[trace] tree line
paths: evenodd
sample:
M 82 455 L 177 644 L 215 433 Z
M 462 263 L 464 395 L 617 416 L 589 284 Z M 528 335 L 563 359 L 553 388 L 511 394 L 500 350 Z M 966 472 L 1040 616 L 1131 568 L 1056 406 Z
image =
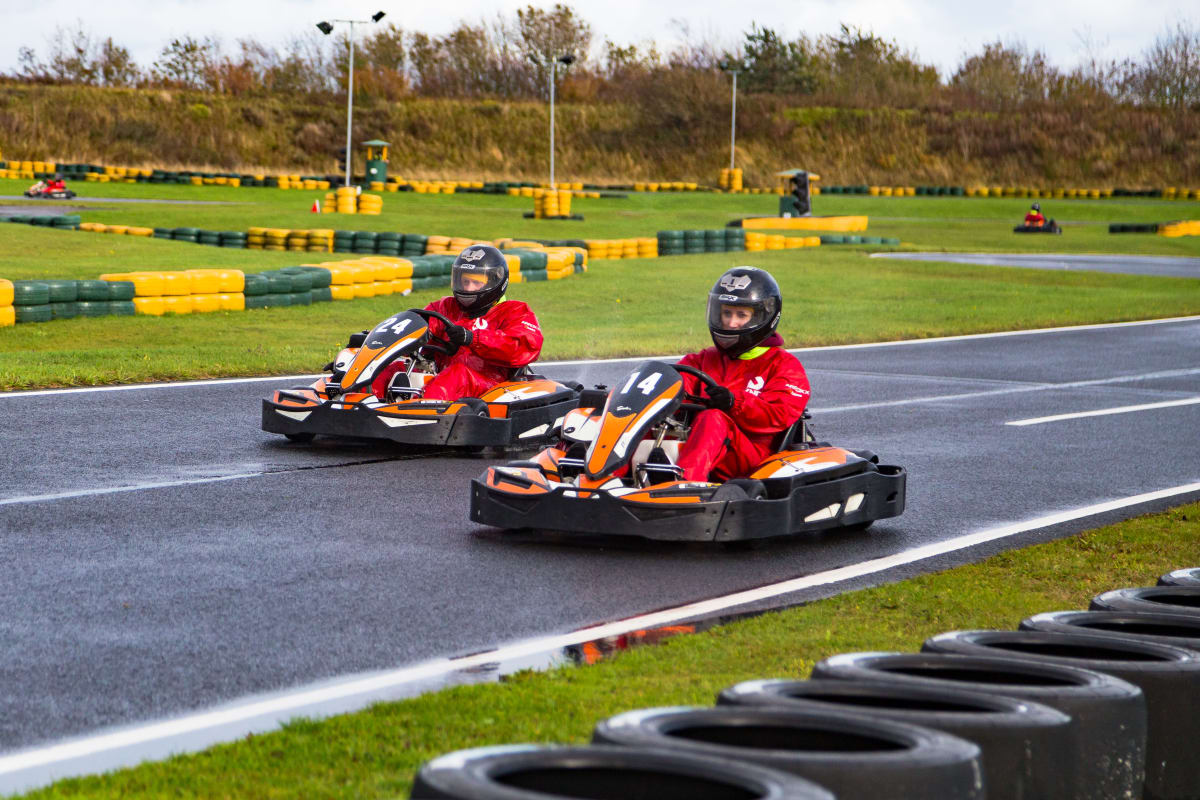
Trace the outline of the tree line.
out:
M 861 28 L 842 24 L 837 34 L 786 38 L 770 28 L 752 24 L 732 50 L 681 29 L 682 43 L 664 52 L 653 42 L 620 45 L 607 39 L 594 47 L 592 27 L 570 7 L 560 3 L 546 10 L 530 7 L 476 23 L 462 22 L 446 35 L 435 36 L 386 23 L 362 27 L 354 46 L 355 97 L 395 100 L 414 97 L 509 101 L 544 98 L 553 68 L 563 100 L 577 102 L 645 102 L 660 105 L 664 122 L 686 123 L 698 103 L 727 101 L 727 71 L 738 70 L 739 89 L 766 102 L 853 107 L 972 109 L 1002 111 L 1041 105 L 1063 106 L 1121 104 L 1181 111 L 1200 110 L 1200 29 L 1185 19 L 1167 27 L 1143 53 L 1120 59 L 1102 57 L 1092 42 L 1082 41 L 1083 62 L 1066 70 L 1051 64 L 1045 53 L 1018 42 L 995 41 L 964 57 L 951 75 L 945 77 L 910 50 Z M 262 94 L 336 95 L 345 92 L 350 48 L 344 29 L 327 38 L 314 30 L 275 48 L 248 37 L 229 47 L 213 37 L 172 38 L 152 64 L 141 66 L 113 38 L 96 39 L 79 23 L 57 29 L 42 56 L 30 46 L 20 48 L 16 71 L 5 78 L 26 83 L 188 89 L 239 96 Z

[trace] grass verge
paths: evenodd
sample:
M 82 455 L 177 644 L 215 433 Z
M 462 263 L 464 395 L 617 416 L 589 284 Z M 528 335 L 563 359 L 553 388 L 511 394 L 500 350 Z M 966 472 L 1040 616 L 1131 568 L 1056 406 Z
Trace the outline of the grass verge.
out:
M 705 347 L 704 299 L 716 276 L 732 265 L 751 262 L 773 272 L 786 296 L 781 332 L 790 346 L 850 343 L 1200 314 L 1200 281 L 1069 271 L 1047 271 L 869 259 L 866 247 L 829 246 L 796 250 L 595 261 L 587 274 L 562 281 L 514 285 L 508 296 L 531 303 L 547 334 L 542 359 L 668 354 Z M 305 307 L 181 316 L 78 319 L 0 329 L 0 390 L 164 380 L 312 372 L 328 361 L 351 331 L 367 328 L 401 307 L 422 306 L 442 293 L 427 289 L 408 298 L 383 297 Z M 388 194 L 381 217 L 317 217 L 305 211 L 313 192 L 126 184 L 91 184 L 86 220 L 168 226 L 189 224 L 216 229 L 243 229 L 252 223 L 304 228 L 314 225 L 449 233 L 478 236 L 609 237 L 653 234 L 657 229 L 718 228 L 731 218 L 772 212 L 774 196 L 632 194 L 628 200 L 595 200 L 580 224 L 520 219 L 527 201 L 505 196 Z M 1101 219 L 1153 219 L 1200 212 L 1200 203 L 1063 201 L 1077 225 L 1062 236 L 1016 236 L 1009 231 L 1026 201 L 941 198 L 838 197 L 818 198 L 820 212 L 868 214 L 872 232 L 901 237 L 909 249 L 1200 255 L 1200 239 L 1108 235 Z M 93 278 L 106 271 L 222 266 L 257 271 L 313 260 L 301 254 L 223 249 L 175 242 L 6 224 L 1 226 L 0 276 L 8 278 Z M 221 200 L 231 205 L 104 204 L 104 198 Z
M 807 676 L 816 661 L 837 653 L 871 650 L 916 651 L 926 637 L 949 630 L 981 628 L 1013 629 L 1023 617 L 1045 611 L 1086 608 L 1092 596 L 1108 589 L 1153 584 L 1161 573 L 1200 563 L 1200 504 L 1192 504 L 1045 544 L 1007 552 L 973 564 L 733 623 L 700 634 L 673 639 L 659 646 L 628 651 L 593 666 L 520 673 L 497 684 L 458 687 L 321 721 L 298 719 L 277 732 L 101 776 L 64 780 L 24 798 L 180 797 L 349 798 L 406 797 L 413 774 L 423 761 L 449 750 L 500 743 L 587 741 L 595 721 L 628 709 L 666 705 L 711 705 L 720 689 L 750 678 Z

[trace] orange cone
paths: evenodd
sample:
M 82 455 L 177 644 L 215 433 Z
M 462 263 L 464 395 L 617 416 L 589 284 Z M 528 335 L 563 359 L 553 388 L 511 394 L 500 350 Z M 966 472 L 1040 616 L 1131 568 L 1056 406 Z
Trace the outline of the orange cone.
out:
M 319 200 L 314 200 L 314 202 L 311 209 L 311 213 L 321 214 L 321 206 Z

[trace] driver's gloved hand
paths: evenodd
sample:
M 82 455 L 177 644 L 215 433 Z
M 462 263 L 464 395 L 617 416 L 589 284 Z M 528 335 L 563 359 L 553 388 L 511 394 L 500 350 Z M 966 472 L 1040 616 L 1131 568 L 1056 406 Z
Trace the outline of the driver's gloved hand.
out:
M 446 327 L 446 338 L 452 344 L 459 347 L 464 346 L 469 346 L 473 338 L 473 334 L 471 330 L 465 327 L 451 324 Z
M 705 403 L 707 408 L 728 412 L 733 407 L 734 399 L 732 392 L 728 388 L 721 386 L 711 387 L 705 386 L 705 390 L 708 396 Z

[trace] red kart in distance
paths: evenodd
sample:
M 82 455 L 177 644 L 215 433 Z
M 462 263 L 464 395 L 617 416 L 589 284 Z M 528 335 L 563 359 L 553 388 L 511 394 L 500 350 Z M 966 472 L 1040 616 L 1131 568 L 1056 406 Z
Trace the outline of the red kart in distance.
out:
M 37 199 L 70 199 L 76 197 L 75 193 L 67 188 L 64 182 L 60 179 L 51 179 L 44 181 L 39 181 L 24 192 L 25 197 Z

